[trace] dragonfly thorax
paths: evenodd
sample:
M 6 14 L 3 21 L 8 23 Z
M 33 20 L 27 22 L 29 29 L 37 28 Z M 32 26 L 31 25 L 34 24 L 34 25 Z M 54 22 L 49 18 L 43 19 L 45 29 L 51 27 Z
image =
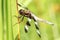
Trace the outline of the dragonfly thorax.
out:
M 26 10 L 20 9 L 19 12 L 20 15 L 30 18 L 32 18 L 31 13 L 29 10 Z

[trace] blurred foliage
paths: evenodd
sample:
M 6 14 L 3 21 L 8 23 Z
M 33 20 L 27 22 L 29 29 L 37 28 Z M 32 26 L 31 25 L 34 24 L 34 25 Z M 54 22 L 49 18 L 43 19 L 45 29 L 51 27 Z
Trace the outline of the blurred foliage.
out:
M 44 19 L 44 20 L 47 20 L 53 22 L 56 25 L 52 26 L 53 25 L 45 24 L 46 23 L 38 22 L 40 26 L 39 28 L 40 28 L 41 35 L 43 37 L 39 38 L 39 36 L 37 35 L 36 30 L 34 25 L 34 21 L 32 20 L 32 22 L 31 22 L 31 27 L 29 27 L 29 32 L 28 33 L 25 33 L 25 31 L 24 31 L 24 27 L 27 20 L 27 19 L 25 16 L 24 21 L 19 24 L 14 25 L 15 23 L 18 23 L 18 19 L 16 17 L 14 17 L 14 15 L 18 16 L 19 15 L 17 11 L 17 5 L 16 5 L 16 0 L 0 0 L 0 40 L 18 40 L 18 29 L 19 29 L 19 27 L 20 27 L 20 40 L 60 40 L 60 0 L 17 0 L 18 1 L 18 3 L 20 3 L 23 4 L 23 6 L 25 6 L 28 7 L 31 12 L 33 12 L 33 14 L 35 14 L 37 17 Z M 18 8 L 19 10 L 21 7 Z M 18 26 L 20 26 L 18 27 Z M 14 26 L 13 26 L 14 25 Z

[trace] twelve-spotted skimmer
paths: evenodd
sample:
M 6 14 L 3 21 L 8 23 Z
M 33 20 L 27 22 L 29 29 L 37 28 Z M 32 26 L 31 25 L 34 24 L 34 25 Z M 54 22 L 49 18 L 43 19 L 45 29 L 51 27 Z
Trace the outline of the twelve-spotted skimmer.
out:
M 22 17 L 22 21 L 23 21 L 24 17 L 27 17 L 28 18 L 28 21 L 26 23 L 25 27 L 24 27 L 25 32 L 27 33 L 30 25 L 31 26 L 30 22 L 31 22 L 31 19 L 33 19 L 36 28 L 36 31 L 39 37 L 41 37 L 41 33 L 40 33 L 39 27 L 37 21 L 40 21 L 48 24 L 55 25 L 52 23 L 48 21 L 42 19 L 35 16 L 27 7 L 24 7 L 22 5 L 17 3 L 17 5 L 21 7 L 24 8 L 24 9 L 21 9 L 18 11 L 21 16 L 18 16 L 18 18 L 21 18 Z M 25 9 L 25 10 L 24 10 Z M 17 17 L 17 16 L 16 17 Z

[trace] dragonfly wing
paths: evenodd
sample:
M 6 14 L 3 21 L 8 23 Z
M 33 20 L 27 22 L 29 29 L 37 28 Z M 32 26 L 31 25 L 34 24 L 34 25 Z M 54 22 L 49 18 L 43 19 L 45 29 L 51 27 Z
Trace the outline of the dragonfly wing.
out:
M 53 26 L 55 24 L 53 23 L 48 21 L 41 18 L 39 18 L 32 13 L 30 14 L 38 21 L 43 22 L 49 24 Z
M 34 24 L 35 22 L 36 31 L 39 36 L 40 37 L 41 37 L 39 27 L 38 23 L 35 21 Z
M 34 18 L 33 21 L 34 19 L 35 28 L 36 26 L 36 31 L 39 37 L 41 37 L 39 27 L 37 20 Z
M 27 34 L 29 28 L 27 27 L 31 26 L 30 21 L 31 23 L 31 19 L 28 18 L 28 21 L 27 21 L 25 26 L 24 29 Z

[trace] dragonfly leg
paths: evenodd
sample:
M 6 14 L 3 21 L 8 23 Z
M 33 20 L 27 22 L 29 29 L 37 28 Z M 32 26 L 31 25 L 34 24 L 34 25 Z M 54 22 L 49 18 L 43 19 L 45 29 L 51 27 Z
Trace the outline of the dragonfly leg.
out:
M 21 23 L 24 19 L 24 15 L 21 20 Z
M 24 8 L 28 10 L 28 8 L 21 5 L 22 4 L 17 3 L 17 5 Z
M 14 15 L 14 17 L 19 18 L 23 17 L 22 16 L 18 16 Z
M 16 17 L 18 16 L 13 16 L 19 19 L 20 18 L 22 18 L 20 22 L 19 20 L 19 22 L 14 24 L 13 26 L 15 26 L 15 25 L 20 23 L 25 19 L 23 18 L 25 17 L 21 16 Z

